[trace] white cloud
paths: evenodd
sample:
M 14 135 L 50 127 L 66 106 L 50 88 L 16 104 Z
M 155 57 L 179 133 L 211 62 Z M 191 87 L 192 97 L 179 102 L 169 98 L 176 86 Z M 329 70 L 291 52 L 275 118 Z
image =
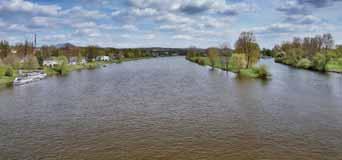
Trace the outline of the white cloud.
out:
M 137 16 L 152 16 L 158 14 L 158 11 L 156 9 L 150 8 L 146 8 L 142 9 L 138 8 L 134 8 L 132 11 L 133 14 Z
M 122 12 L 118 10 L 114 11 L 110 14 L 113 16 L 117 16 L 121 14 Z
M 148 34 L 144 36 L 145 39 L 150 40 L 155 39 L 157 37 L 153 34 Z
M 139 8 L 153 8 L 159 11 L 177 11 L 182 12 L 188 14 L 194 14 L 206 12 L 210 12 L 228 15 L 235 15 L 242 12 L 248 12 L 254 9 L 254 7 L 248 4 L 244 3 L 238 3 L 230 4 L 228 3 L 224 0 L 175 0 L 171 1 L 159 0 L 129 0 L 130 4 L 134 7 Z
M 20 24 L 12 24 L 8 26 L 8 29 L 12 31 L 27 32 L 31 31 L 24 25 Z
M 58 15 L 58 14 L 61 9 L 61 7 L 57 5 L 41 5 L 33 3 L 28 1 L 22 0 L 2 0 L 2 2 L 0 2 L 0 13 L 1 11 L 4 12 L 23 12 L 39 14 L 54 15 Z
M 121 28 L 125 30 L 132 31 L 138 31 L 138 29 L 135 25 L 131 25 L 127 24 L 128 25 L 123 25 Z
M 109 18 L 109 16 L 104 13 L 101 12 L 97 10 L 89 10 L 82 8 L 84 7 L 78 6 L 76 6 L 70 9 L 66 10 L 65 10 L 61 12 L 61 15 L 71 17 L 69 18 L 74 18 L 81 19 L 79 18 L 88 19 L 96 19 L 94 20 Z
M 278 23 L 267 26 L 253 28 L 250 30 L 259 34 L 280 33 L 289 33 L 294 32 L 298 33 L 303 32 L 318 32 L 323 31 L 327 32 L 335 28 L 333 26 L 328 24 L 312 25 L 300 24 L 282 23 Z
M 181 40 L 191 40 L 194 38 L 192 36 L 186 35 L 176 35 L 172 37 L 172 39 Z

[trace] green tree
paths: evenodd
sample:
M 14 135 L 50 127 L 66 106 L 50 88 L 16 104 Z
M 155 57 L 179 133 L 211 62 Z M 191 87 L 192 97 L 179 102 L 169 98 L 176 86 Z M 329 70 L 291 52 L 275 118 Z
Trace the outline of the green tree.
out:
M 6 41 L 0 41 L 0 58 L 4 58 L 7 57 L 8 54 L 10 54 L 11 50 L 9 43 Z
M 326 67 L 327 61 L 326 56 L 320 53 L 316 53 L 314 57 L 313 58 L 313 66 L 316 70 L 323 71 L 325 70 L 325 65 Z
M 246 66 L 247 68 L 251 67 L 257 63 L 259 61 L 260 57 L 260 50 L 259 46 L 256 41 L 256 39 L 253 32 L 242 32 L 239 37 L 235 44 L 235 49 L 236 53 L 245 54 L 247 63 Z
M 77 60 L 77 64 L 81 64 L 82 62 L 83 57 L 82 57 L 81 53 L 78 53 Z
M 235 54 L 237 53 L 233 54 L 230 61 L 230 65 L 233 67 L 231 68 L 238 72 L 242 69 L 245 68 L 247 63 L 245 54 Z
M 86 56 L 89 62 L 90 61 L 91 61 L 96 58 L 96 56 L 100 55 L 99 54 L 99 50 L 97 46 L 88 46 L 86 49 L 87 56 Z
M 66 56 L 59 56 L 57 59 L 59 64 L 56 69 L 56 71 L 60 73 L 61 75 L 65 75 L 65 74 L 69 73 L 68 62 L 68 60 Z
M 8 67 L 5 72 L 4 76 L 11 77 L 15 76 L 14 75 L 14 71 L 12 67 Z
M 189 59 L 194 58 L 192 57 L 197 57 L 198 55 L 196 52 L 196 47 L 190 47 L 187 51 L 186 58 Z
M 218 59 L 218 50 L 215 48 L 209 48 L 208 51 L 208 57 L 212 68 L 214 68 Z

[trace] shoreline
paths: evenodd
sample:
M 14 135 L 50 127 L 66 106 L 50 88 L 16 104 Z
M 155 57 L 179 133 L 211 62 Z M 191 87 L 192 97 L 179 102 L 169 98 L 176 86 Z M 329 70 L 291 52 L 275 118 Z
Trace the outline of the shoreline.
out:
M 257 67 L 252 68 L 248 68 L 242 69 L 239 71 L 235 69 L 231 66 L 229 65 L 227 70 L 226 66 L 222 66 L 222 65 L 218 60 L 214 66 L 215 69 L 219 69 L 223 71 L 230 72 L 236 74 L 241 77 L 245 78 L 258 79 L 270 79 L 271 74 L 266 77 L 261 77 L 258 71 L 257 72 Z M 186 58 L 186 60 L 187 60 L 198 65 L 202 66 L 206 66 L 211 67 L 210 62 L 209 63 L 207 57 L 194 57 L 192 58 Z M 199 63 L 198 60 L 200 58 L 204 58 L 206 59 L 202 62 L 204 63 Z
M 291 67 L 295 69 L 300 69 L 310 71 L 321 73 L 331 73 L 342 74 L 342 70 L 340 71 L 330 70 L 320 71 L 315 69 L 309 68 L 304 68 L 298 67 L 294 65 L 287 64 L 281 61 L 276 61 L 278 60 L 274 59 L 274 62 L 280 64 L 285 65 Z
M 100 61 L 96 62 L 92 62 L 85 64 L 72 65 L 68 65 L 68 72 L 66 75 L 66 76 L 70 73 L 75 71 L 86 70 L 98 69 L 104 67 L 102 66 L 107 65 L 118 64 L 131 61 L 136 61 L 146 59 L 159 58 L 157 57 L 141 57 L 137 58 L 124 58 L 120 61 L 121 60 L 113 60 L 108 62 Z M 4 76 L 0 78 L 0 89 L 6 89 L 4 88 L 14 87 L 13 82 L 17 76 L 17 74 L 13 75 L 15 76 L 9 77 Z M 55 76 L 63 76 L 57 72 L 51 71 L 49 73 L 45 73 L 48 74 L 47 77 L 47 78 Z M 50 70 L 52 70 L 52 68 L 44 67 L 42 69 L 44 72 Z

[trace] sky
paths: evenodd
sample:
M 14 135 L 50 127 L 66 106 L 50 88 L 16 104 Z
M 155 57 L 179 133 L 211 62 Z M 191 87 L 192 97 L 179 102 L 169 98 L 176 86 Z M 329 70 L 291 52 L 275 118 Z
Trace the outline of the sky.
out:
M 255 33 L 257 40 L 261 47 L 271 48 L 275 45 L 295 37 L 314 36 L 318 34 L 330 33 L 334 36 L 336 44 L 342 44 L 342 0 L 0 0 L 0 39 L 8 41 L 13 44 L 26 40 L 32 40 L 33 35 L 37 33 L 37 42 L 38 46 L 57 44 L 69 42 L 79 46 L 96 45 L 103 47 L 129 48 L 144 47 L 163 47 L 184 48 L 195 46 L 201 48 L 216 47 L 226 43 L 233 47 L 240 33 L 244 31 L 251 31 Z

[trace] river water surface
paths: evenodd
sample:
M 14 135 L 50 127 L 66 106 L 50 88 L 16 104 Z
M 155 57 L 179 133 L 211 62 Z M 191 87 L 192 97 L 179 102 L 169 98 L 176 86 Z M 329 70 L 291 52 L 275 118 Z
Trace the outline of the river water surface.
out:
M 57 159 L 70 160 L 114 160 L 139 159 L 205 160 L 209 159 L 228 160 L 333 160 L 342 159 L 342 75 L 334 74 L 325 74 L 295 69 L 279 64 L 273 63 L 271 59 L 261 61 L 269 66 L 273 75 L 272 80 L 268 81 L 237 79 L 234 74 L 210 69 L 188 62 L 182 57 L 172 57 L 135 61 L 111 65 L 103 69 L 75 72 L 65 77 L 55 77 L 27 85 L 7 89 L 0 91 L 0 160 L 53 160 Z

